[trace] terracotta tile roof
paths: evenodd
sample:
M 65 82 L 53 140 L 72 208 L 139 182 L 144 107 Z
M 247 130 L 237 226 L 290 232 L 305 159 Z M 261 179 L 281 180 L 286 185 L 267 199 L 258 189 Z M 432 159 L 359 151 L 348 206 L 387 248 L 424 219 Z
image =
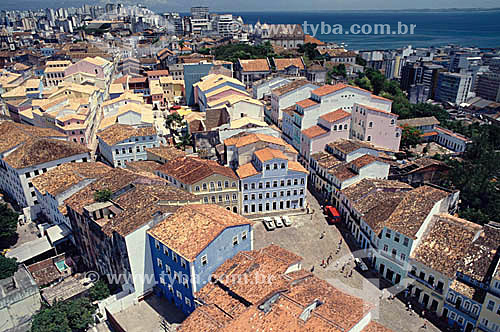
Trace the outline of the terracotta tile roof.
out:
M 315 125 L 311 127 L 304 130 L 302 130 L 302 134 L 306 136 L 311 139 L 325 134 L 329 132 L 328 131 L 317 125 Z
M 430 132 L 424 133 L 420 136 L 423 137 L 428 137 L 437 136 L 438 134 L 438 132 L 436 131 L 432 131 Z
M 261 141 L 278 145 L 282 146 L 286 146 L 288 144 L 281 138 L 275 137 L 270 135 L 262 134 L 247 133 L 243 133 L 240 135 L 236 135 L 229 138 L 224 141 L 224 145 L 229 146 L 235 145 L 238 148 Z
M 107 145 L 112 146 L 126 139 L 133 137 L 147 136 L 151 136 L 156 135 L 156 130 L 153 126 L 147 127 L 136 128 L 130 125 L 120 124 L 117 123 L 97 133 L 97 136 L 104 141 Z
M 371 91 L 360 88 L 356 86 L 344 84 L 345 83 L 338 83 L 334 85 L 325 85 L 317 89 L 312 91 L 312 93 L 318 96 L 324 96 L 346 88 L 350 88 L 358 90 L 366 93 L 370 93 L 372 98 L 380 99 L 382 100 L 391 101 L 391 100 L 371 94 Z
M 328 173 L 332 175 L 342 182 L 352 178 L 356 176 L 358 174 L 352 170 L 347 164 L 343 163 L 341 163 L 341 164 L 328 170 Z
M 304 173 L 308 174 L 309 173 L 299 162 L 293 161 L 289 161 L 288 164 L 288 169 L 292 171 L 295 171 Z
M 441 123 L 433 116 L 429 116 L 431 117 L 423 117 L 407 119 L 399 120 L 398 119 L 397 124 L 400 126 L 407 125 L 411 127 L 429 126 L 432 125 L 438 125 Z
M 372 98 L 382 100 L 387 101 L 392 103 L 392 100 L 387 98 L 382 97 L 377 95 L 372 94 L 371 97 Z
M 151 154 L 159 157 L 167 161 L 173 160 L 179 157 L 187 156 L 185 152 L 172 146 L 159 146 L 161 147 L 148 148 L 144 149 L 147 150 L 145 151 Z
M 348 87 L 348 85 L 341 83 L 337 83 L 339 84 L 331 85 L 325 85 L 316 89 L 311 92 L 314 94 L 320 96 L 324 96 Z
M 119 196 L 113 200 L 122 210 L 114 217 L 108 220 L 102 227 L 103 232 L 110 237 L 114 231 L 124 237 L 150 221 L 157 215 L 161 213 L 164 215 L 173 213 L 179 209 L 181 205 L 197 203 L 201 202 L 196 196 L 176 187 L 168 185 L 161 181 L 156 182 L 142 176 L 142 180 L 134 184 L 132 188 Z
M 435 129 L 438 133 L 443 133 L 458 139 L 466 142 L 470 141 L 470 139 L 460 134 L 456 133 L 444 128 L 436 126 Z
M 305 34 L 304 37 L 304 44 L 311 43 L 311 44 L 315 44 L 319 46 L 324 46 L 325 44 L 325 43 L 314 37 L 308 34 Z
M 313 84 L 305 79 L 298 79 L 293 81 L 278 88 L 272 90 L 272 94 L 277 95 L 275 96 L 280 96 L 287 93 L 297 89 L 303 86 L 309 84 Z
M 388 328 L 387 328 L 380 324 L 374 321 L 372 321 L 360 332 L 394 332 L 394 331 Z
M 385 221 L 389 218 L 403 199 L 405 195 L 405 191 L 399 191 L 393 192 L 389 190 L 385 191 L 379 190 L 381 191 L 374 191 L 352 203 L 352 206 L 361 214 L 364 221 L 368 224 L 375 234 L 379 234 L 383 229 L 385 225 Z
M 253 152 L 260 161 L 265 162 L 274 159 L 287 159 L 287 158 L 283 153 L 282 151 L 274 149 L 269 148 L 266 148 Z
M 4 152 L 13 148 L 18 145 L 23 143 L 32 138 L 38 137 L 39 138 L 57 138 L 55 137 L 67 138 L 66 135 L 58 131 L 52 129 L 36 127 L 28 125 L 17 123 L 10 121 L 2 121 L 0 124 L 0 152 Z
M 489 272 L 495 268 L 493 265 L 498 263 L 496 259 L 500 241 L 500 227 L 498 223 L 490 223 L 483 226 L 483 231 L 481 234 L 464 253 L 464 262 L 467 264 L 463 264 L 459 267 L 458 271 L 474 279 L 485 282 L 491 272 Z
M 342 194 L 346 196 L 351 202 L 357 201 L 365 197 L 374 192 L 379 191 L 387 191 L 396 192 L 401 190 L 406 191 L 413 189 L 410 185 L 399 181 L 394 180 L 372 179 L 364 179 L 359 182 L 342 190 Z
M 352 165 L 356 168 L 359 169 L 374 162 L 378 160 L 377 157 L 373 156 L 373 155 L 366 154 L 362 156 L 355 159 L 348 163 L 348 165 Z
M 476 293 L 480 293 L 484 294 L 484 291 L 478 291 L 480 290 L 459 280 L 455 279 L 450 285 L 450 289 L 455 291 L 456 292 L 464 295 L 469 298 L 473 299 L 477 301 L 478 299 L 476 297 Z M 484 301 L 478 301 L 478 302 L 482 303 Z
M 370 144 L 361 141 L 355 140 L 349 140 L 344 139 L 334 142 L 328 144 L 329 148 L 336 149 L 346 154 L 352 153 L 353 152 L 361 148 L 374 149 L 374 146 Z
M 302 270 L 286 274 L 282 271 L 289 265 L 263 255 L 255 255 L 254 252 L 241 252 L 225 263 L 227 273 L 222 280 L 206 286 L 200 291 L 200 300 L 206 304 L 198 307 L 192 315 L 183 323 L 178 331 L 187 331 L 197 323 L 196 329 L 204 331 L 311 331 L 348 331 L 357 324 L 368 314 L 372 307 L 361 299 L 342 293 L 327 282 L 316 277 L 310 273 Z M 248 280 L 252 280 L 254 274 L 273 275 L 272 281 L 267 283 L 254 283 L 250 284 L 238 282 L 229 284 L 223 284 L 225 280 L 231 280 L 233 268 L 236 276 L 243 274 Z M 321 303 L 308 315 L 304 313 L 305 309 L 317 300 Z M 229 291 L 221 292 L 227 287 Z
M 305 99 L 296 103 L 299 106 L 305 109 L 319 104 L 320 103 L 316 101 L 309 98 L 307 99 Z
M 236 171 L 237 174 L 240 179 L 246 178 L 252 176 L 259 174 L 259 173 L 255 168 L 251 162 L 250 162 L 240 166 L 239 167 Z
M 129 78 L 128 82 L 129 84 L 134 83 L 145 83 L 147 81 L 147 77 L 133 77 Z
M 148 231 L 150 235 L 189 261 L 194 261 L 201 251 L 207 247 L 213 240 L 227 228 L 232 226 L 247 225 L 252 225 L 251 221 L 220 206 L 213 204 L 195 204 L 181 207 L 172 215 Z
M 482 231 L 482 227 L 469 221 L 446 214 L 440 214 L 433 217 L 422 237 L 420 242 L 411 255 L 410 258 L 415 260 L 436 271 L 451 278 L 455 277 L 456 273 L 464 262 L 464 254 L 471 245 L 478 233 Z
M 148 172 L 155 175 L 156 170 L 161 166 L 161 164 L 155 161 L 148 160 L 144 160 L 142 161 L 126 161 L 126 168 L 136 172 L 145 171 L 143 172 Z
M 300 278 L 291 274 L 285 274 L 289 267 L 302 261 L 302 258 L 276 245 L 271 245 L 259 250 L 239 252 L 232 258 L 223 263 L 213 274 L 219 281 L 210 283 L 197 292 L 196 297 L 205 304 L 199 307 L 183 322 L 177 331 L 192 331 L 197 330 L 206 332 L 219 331 L 227 324 L 247 310 L 247 305 L 220 286 L 225 284 L 231 289 L 232 293 L 242 297 L 246 301 L 253 303 L 259 302 L 275 290 L 281 288 L 292 280 Z M 245 284 L 231 281 L 233 276 L 245 278 L 250 281 L 260 275 L 273 275 L 269 283 L 259 283 Z
M 38 176 L 32 179 L 33 186 L 43 194 L 48 193 L 55 197 L 73 186 L 86 180 L 99 178 L 105 175 L 110 171 L 111 167 L 99 162 L 82 162 L 80 163 L 65 163 Z
M 153 76 L 167 76 L 169 75 L 169 71 L 167 70 L 153 70 L 151 71 L 146 71 L 146 74 L 148 77 Z
M 436 203 L 450 195 L 448 192 L 430 186 L 424 185 L 406 193 L 404 199 L 400 202 L 395 210 L 385 222 L 386 227 L 405 235 L 412 239 L 415 239 L 417 233 Z
M 240 64 L 243 71 L 246 72 L 263 72 L 270 71 L 270 67 L 267 58 L 265 59 L 240 59 L 238 60 Z
M 185 184 L 194 184 L 212 175 L 217 174 L 234 179 L 238 179 L 237 175 L 231 168 L 220 165 L 215 161 L 202 159 L 195 157 L 184 156 L 186 157 L 179 157 L 160 166 L 157 171 L 170 176 L 174 178 L 178 181 Z
M 298 57 L 300 58 L 273 58 L 274 63 L 277 71 L 282 71 L 291 66 L 295 66 L 296 67 L 300 70 L 304 70 L 304 64 L 302 58 Z
M 126 169 L 122 168 L 111 168 L 107 174 L 90 184 L 86 187 L 67 198 L 64 202 L 68 207 L 81 214 L 84 207 L 94 202 L 94 192 L 105 188 L 115 192 L 131 184 L 140 183 L 152 183 L 166 185 L 164 179 L 153 181 L 149 178 Z
M 341 109 L 339 109 L 332 112 L 327 113 L 319 117 L 322 119 L 330 123 L 332 123 L 343 119 L 351 116 L 351 114 Z
M 21 169 L 69 157 L 81 154 L 90 153 L 89 149 L 82 145 L 77 143 L 54 139 L 37 138 L 33 138 L 26 141 L 3 159 L 4 161 L 16 169 Z

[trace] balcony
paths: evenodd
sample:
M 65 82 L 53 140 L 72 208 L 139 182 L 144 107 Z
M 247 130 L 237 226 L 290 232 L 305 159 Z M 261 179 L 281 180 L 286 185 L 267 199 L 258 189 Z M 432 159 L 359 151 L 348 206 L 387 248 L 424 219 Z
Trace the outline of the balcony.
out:
M 434 285 L 432 285 L 427 281 L 423 279 L 422 279 L 413 273 L 409 271 L 408 276 L 413 279 L 414 279 L 420 283 L 431 289 L 437 293 L 441 295 L 443 295 L 443 290 L 442 288 L 438 288 Z
M 395 256 L 388 253 L 382 250 L 379 251 L 379 252 L 381 256 L 382 256 L 390 260 L 398 265 L 403 266 L 404 266 L 404 262 L 401 261 L 396 258 Z
M 456 309 L 461 312 L 465 314 L 474 319 L 477 319 L 479 316 L 479 309 L 477 313 L 474 313 L 470 310 L 465 309 L 463 306 L 463 302 L 459 303 L 456 303 L 456 301 L 452 301 L 448 298 L 446 298 L 446 302 L 447 302 Z M 471 304 L 471 308 L 472 310 L 472 306 Z

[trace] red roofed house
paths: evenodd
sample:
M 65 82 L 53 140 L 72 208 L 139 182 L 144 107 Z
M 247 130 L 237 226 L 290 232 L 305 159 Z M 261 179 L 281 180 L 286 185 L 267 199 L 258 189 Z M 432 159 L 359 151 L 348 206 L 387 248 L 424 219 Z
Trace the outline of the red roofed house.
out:
M 260 80 L 267 77 L 271 73 L 271 69 L 268 58 L 263 59 L 253 59 L 247 60 L 239 59 L 236 65 L 235 71 L 236 77 L 248 87 L 252 86 L 253 82 Z

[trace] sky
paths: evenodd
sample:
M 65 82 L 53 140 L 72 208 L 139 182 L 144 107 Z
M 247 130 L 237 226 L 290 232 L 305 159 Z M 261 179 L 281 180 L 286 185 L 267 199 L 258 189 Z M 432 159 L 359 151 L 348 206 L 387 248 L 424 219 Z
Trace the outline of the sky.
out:
M 55 8 L 62 7 L 80 6 L 86 3 L 91 4 L 104 4 L 110 2 L 117 2 L 127 4 L 135 4 L 140 3 L 151 9 L 159 12 L 170 11 L 176 11 L 187 12 L 191 6 L 196 6 L 201 5 L 210 7 L 211 10 L 216 12 L 261 11 L 268 11 L 341 10 L 371 10 L 375 9 L 382 10 L 421 9 L 466 8 L 491 8 L 500 7 L 500 2 L 497 0 L 477 0 L 473 2 L 469 0 L 351 0 L 271 0 L 244 0 L 166 0 L 123 0 L 119 1 L 113 0 L 109 1 L 103 0 L 89 0 L 85 1 L 79 0 L 0 0 L 0 9 L 35 9 L 49 7 Z

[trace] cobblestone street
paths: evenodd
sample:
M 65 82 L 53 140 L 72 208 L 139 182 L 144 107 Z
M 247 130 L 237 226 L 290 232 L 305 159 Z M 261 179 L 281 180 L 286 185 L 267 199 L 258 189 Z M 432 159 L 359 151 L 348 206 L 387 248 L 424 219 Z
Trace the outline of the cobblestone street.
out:
M 388 299 L 389 292 L 380 290 L 378 286 L 378 278 L 370 272 L 371 278 L 367 279 L 355 269 L 354 258 L 345 238 L 336 226 L 328 225 L 317 200 L 308 192 L 308 201 L 314 213 L 310 214 L 291 216 L 292 226 L 288 228 L 283 228 L 267 231 L 260 220 L 254 226 L 255 249 L 260 249 L 272 243 L 277 244 L 303 257 L 303 269 L 312 270 L 319 277 L 326 280 L 339 289 L 352 295 L 357 296 L 374 305 L 380 310 L 374 310 L 374 319 L 385 326 L 399 332 L 421 331 L 440 331 L 427 321 L 427 329 L 422 328 L 425 321 L 414 312 L 410 313 L 403 302 L 396 298 L 392 300 Z M 322 261 L 326 262 L 329 255 L 333 255 L 327 268 L 321 267 Z M 342 242 L 340 251 L 337 250 L 341 238 Z

